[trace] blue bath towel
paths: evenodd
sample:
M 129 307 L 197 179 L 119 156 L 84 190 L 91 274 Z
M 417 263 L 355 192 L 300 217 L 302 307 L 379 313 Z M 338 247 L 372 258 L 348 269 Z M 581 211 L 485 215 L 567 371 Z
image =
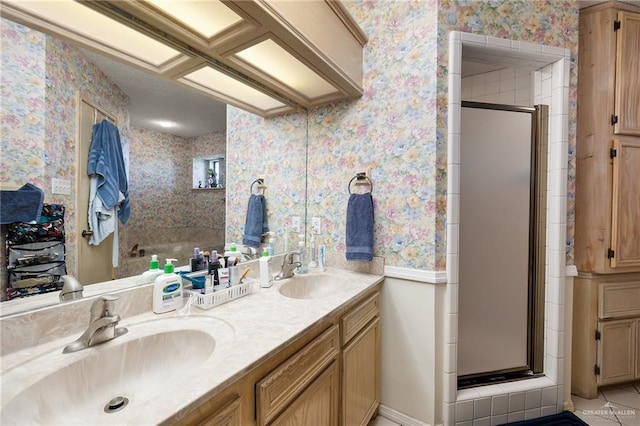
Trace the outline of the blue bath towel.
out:
M 255 248 L 260 247 L 262 235 L 268 232 L 269 230 L 267 222 L 266 205 L 266 200 L 264 196 L 260 194 L 252 194 L 249 199 L 246 218 L 244 231 L 243 244 Z
M 101 122 L 93 126 L 93 137 L 89 153 L 88 170 L 89 175 L 97 175 L 97 194 L 106 209 L 110 209 L 119 204 L 118 217 L 123 224 L 127 224 L 130 214 L 130 208 L 127 177 L 119 132 L 115 125 L 105 119 Z M 120 202 L 120 192 L 124 197 L 124 201 Z
M 373 206 L 373 201 L 371 193 L 365 193 L 363 194 L 351 194 L 348 202 L 346 224 L 346 259 L 353 261 L 371 261 L 373 257 L 373 225 L 374 221 Z
M 0 191 L 0 224 L 6 224 L 16 222 L 29 222 L 33 221 L 38 222 L 40 218 L 42 210 L 44 198 L 44 193 L 41 189 L 34 185 L 27 183 L 17 190 L 4 190 Z

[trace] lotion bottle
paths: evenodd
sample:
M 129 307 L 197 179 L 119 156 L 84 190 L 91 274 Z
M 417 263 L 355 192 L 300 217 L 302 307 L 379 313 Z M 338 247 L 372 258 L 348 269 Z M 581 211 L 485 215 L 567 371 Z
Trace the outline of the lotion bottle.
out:
M 171 261 L 177 261 L 177 259 L 166 259 L 166 263 L 164 266 L 164 273 L 156 278 L 154 283 L 153 298 L 153 311 L 157 314 L 163 313 L 175 310 L 183 306 L 183 295 L 182 278 L 178 275 L 174 273 L 174 266 Z
M 141 285 L 144 284 L 153 283 L 157 277 L 163 274 L 163 270 L 159 269 L 159 262 L 156 254 L 151 256 L 151 260 L 149 266 L 149 270 L 143 273 L 137 283 Z
M 273 284 L 273 277 L 271 269 L 271 256 L 269 256 L 269 253 L 266 249 L 262 254 L 262 255 L 259 261 L 260 271 L 260 286 L 263 288 L 270 288 Z

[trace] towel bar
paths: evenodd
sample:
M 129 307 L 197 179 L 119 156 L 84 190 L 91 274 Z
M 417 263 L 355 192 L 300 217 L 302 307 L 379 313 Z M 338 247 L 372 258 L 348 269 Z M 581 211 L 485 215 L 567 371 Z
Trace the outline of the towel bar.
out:
M 348 191 L 350 195 L 352 194 L 351 189 L 351 184 L 352 184 L 355 179 L 356 181 L 356 185 L 365 185 L 370 187 L 370 192 L 374 191 L 373 190 L 373 183 L 371 179 L 367 176 L 365 172 L 362 172 L 358 173 L 349 181 L 348 186 Z

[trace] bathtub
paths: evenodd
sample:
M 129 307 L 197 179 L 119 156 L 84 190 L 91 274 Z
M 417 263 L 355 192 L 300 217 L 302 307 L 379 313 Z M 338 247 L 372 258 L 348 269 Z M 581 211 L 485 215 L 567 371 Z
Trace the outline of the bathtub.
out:
M 189 261 L 192 256 L 195 246 L 203 251 L 209 251 L 216 250 L 222 254 L 225 240 L 223 230 L 196 228 L 173 228 L 165 230 L 162 234 L 154 231 L 131 231 L 127 237 L 127 251 L 121 254 L 121 261 L 118 270 L 118 277 L 124 277 L 138 275 L 149 269 L 150 256 L 157 254 L 161 270 L 165 263 L 165 259 L 170 258 L 177 259 L 173 264 L 177 266 L 189 265 Z

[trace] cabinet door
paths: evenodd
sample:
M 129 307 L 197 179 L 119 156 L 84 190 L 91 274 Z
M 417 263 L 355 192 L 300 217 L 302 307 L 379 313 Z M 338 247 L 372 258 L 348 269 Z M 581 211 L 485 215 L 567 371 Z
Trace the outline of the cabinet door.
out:
M 221 407 L 200 424 L 202 426 L 241 426 L 241 400 L 239 396 L 237 397 Z
M 640 54 L 640 14 L 629 12 L 618 12 L 618 19 L 621 27 L 617 30 L 616 69 L 616 79 L 615 110 L 618 120 L 614 127 L 614 134 L 640 135 Z
M 379 403 L 380 329 L 380 320 L 376 317 L 343 351 L 342 402 L 342 424 L 351 426 L 360 425 L 366 425 L 376 412 Z
M 640 236 L 640 198 L 638 194 L 638 185 L 640 181 L 640 141 L 614 140 L 614 147 L 616 154 L 613 160 L 613 184 L 612 207 L 612 229 L 611 244 L 613 252 L 611 263 L 611 268 L 626 268 L 631 267 L 640 268 L 640 244 L 638 240 Z
M 636 320 L 618 320 L 620 321 L 600 322 L 598 326 L 601 336 L 601 338 L 598 343 L 598 360 L 600 368 L 600 374 L 598 377 L 598 385 L 603 385 L 622 382 L 631 380 L 635 377 L 636 355 Z
M 339 374 L 338 361 L 334 361 L 329 367 L 306 388 L 304 392 L 297 397 L 287 408 L 284 412 L 273 421 L 269 426 L 299 426 L 303 425 L 326 426 L 338 426 Z

